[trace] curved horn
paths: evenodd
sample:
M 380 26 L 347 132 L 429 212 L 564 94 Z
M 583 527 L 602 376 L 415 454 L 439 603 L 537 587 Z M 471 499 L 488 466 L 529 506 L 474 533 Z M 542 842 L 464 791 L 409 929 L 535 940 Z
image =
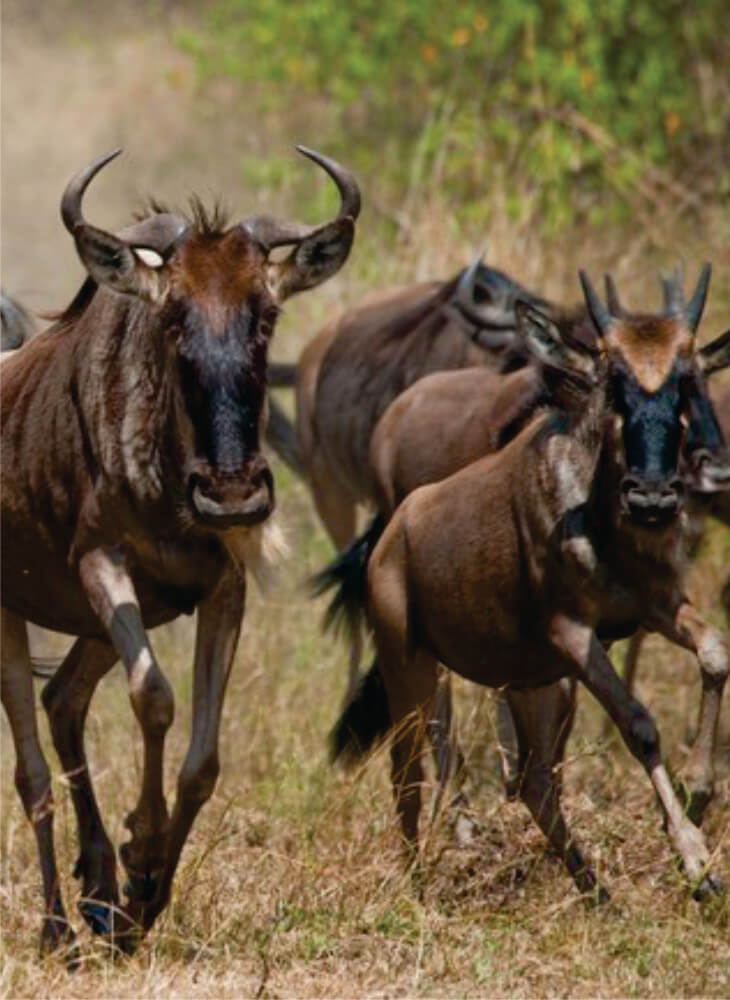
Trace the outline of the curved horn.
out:
M 349 217 L 356 221 L 361 209 L 361 199 L 359 187 L 353 175 L 333 159 L 302 145 L 297 145 L 297 151 L 322 167 L 334 181 L 341 195 L 341 205 L 338 218 Z
M 609 312 L 613 317 L 621 317 L 625 315 L 625 310 L 621 304 L 613 277 L 609 274 L 605 274 L 604 278 L 606 299 Z
M 181 216 L 173 213 L 160 212 L 143 219 L 116 232 L 117 237 L 135 248 L 149 248 L 164 256 L 178 239 L 189 227 L 188 221 Z
M 245 219 L 242 224 L 251 236 L 267 249 L 299 243 L 321 229 L 321 225 L 309 226 L 277 219 L 269 214 Z M 322 167 L 335 182 L 341 197 L 341 206 L 335 221 L 350 217 L 353 221 L 359 216 L 361 205 L 361 198 L 358 184 L 353 175 L 336 161 L 320 153 L 300 145 L 296 147 L 297 151 Z
M 586 273 L 582 269 L 578 272 L 587 308 L 600 337 L 605 335 L 612 325 L 613 320 L 611 315 L 600 299 L 589 279 Z
M 684 309 L 685 318 L 692 332 L 696 331 L 701 319 L 705 304 L 711 276 L 711 264 L 707 261 L 702 268 L 694 294 Z
M 123 151 L 119 148 L 97 158 L 75 175 L 68 184 L 63 194 L 61 202 L 61 214 L 63 222 L 68 231 L 73 235 L 78 227 L 85 224 L 81 209 L 83 195 L 88 185 L 95 175 L 108 163 L 119 155 Z

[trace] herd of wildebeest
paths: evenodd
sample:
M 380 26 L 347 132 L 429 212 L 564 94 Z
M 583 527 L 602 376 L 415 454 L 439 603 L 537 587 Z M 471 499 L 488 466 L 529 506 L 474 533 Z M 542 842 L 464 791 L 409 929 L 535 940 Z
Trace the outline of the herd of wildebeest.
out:
M 671 841 L 696 897 L 722 892 L 700 824 L 713 795 L 715 746 L 729 657 L 723 632 L 707 623 L 683 592 L 686 565 L 708 514 L 730 524 L 730 393 L 713 393 L 712 375 L 730 366 L 730 330 L 700 349 L 697 335 L 711 278 L 706 264 L 688 298 L 680 269 L 660 278 L 662 306 L 657 312 L 628 309 L 609 276 L 602 297 L 582 271 L 580 306 L 553 303 L 479 260 L 453 278 L 375 292 L 334 320 L 305 347 L 296 366 L 269 362 L 266 354 L 282 301 L 335 275 L 351 252 L 361 195 L 353 175 L 327 156 L 299 147 L 337 185 L 341 203 L 335 219 L 311 227 L 261 214 L 232 223 L 194 198 L 186 216 L 155 204 L 117 234 L 95 227 L 81 212 L 85 188 L 118 151 L 100 157 L 73 177 L 63 193 L 60 213 L 88 275 L 70 305 L 32 337 L 27 313 L 8 296 L 2 298 L 2 698 L 16 749 L 16 786 L 36 838 L 43 886 L 42 949 L 63 945 L 72 964 L 75 936 L 62 902 L 54 852 L 51 778 L 38 736 L 27 622 L 77 637 L 41 695 L 78 821 L 80 914 L 94 931 L 131 953 L 167 904 L 180 855 L 197 813 L 212 793 L 218 776 L 218 728 L 244 611 L 246 571 L 265 559 L 275 489 L 263 439 L 309 484 L 318 513 L 340 554 L 315 580 L 316 591 L 334 590 L 327 620 L 344 625 L 351 649 L 348 694 L 331 736 L 333 757 L 352 763 L 390 735 L 393 789 L 408 863 L 417 865 L 424 736 L 433 744 L 439 796 L 465 768 L 453 724 L 449 671 L 497 690 L 498 729 L 507 794 L 520 796 L 582 892 L 595 902 L 608 897 L 561 814 L 560 766 L 573 721 L 578 680 L 597 698 L 653 784 Z M 120 897 L 115 854 L 98 808 L 84 751 L 84 726 L 93 690 L 120 658 L 144 744 L 140 798 L 125 822 L 132 836 L 119 850 L 127 881 Z M 638 644 L 649 630 L 696 654 L 702 681 L 695 740 L 682 773 L 669 778 L 653 717 L 631 691 Z M 197 610 L 191 737 L 169 813 L 162 781 L 165 736 L 173 717 L 173 696 L 145 630 Z M 631 675 L 620 679 L 606 654 L 613 640 L 632 636 Z M 266 391 L 270 386 L 296 389 L 296 426 Z M 361 676 L 360 661 L 366 631 L 371 634 L 376 659 Z M 357 537 L 356 511 L 364 503 L 375 516 Z M 730 614 L 730 582 L 722 595 Z

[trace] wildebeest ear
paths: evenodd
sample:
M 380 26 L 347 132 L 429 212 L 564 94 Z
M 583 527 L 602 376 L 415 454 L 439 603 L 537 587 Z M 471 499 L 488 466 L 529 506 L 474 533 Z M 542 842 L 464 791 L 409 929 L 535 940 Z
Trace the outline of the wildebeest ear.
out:
M 323 226 L 297 244 L 289 256 L 282 261 L 269 263 L 269 277 L 275 299 L 280 302 L 298 292 L 314 287 L 323 282 L 336 273 L 348 257 L 354 238 L 354 220 L 350 217 L 345 217 Z
M 118 292 L 135 296 L 151 302 L 160 298 L 167 283 L 167 270 L 164 264 L 160 266 L 147 262 L 140 253 L 113 234 L 85 223 L 76 227 L 73 233 L 78 254 L 88 273 L 99 285 L 108 287 Z
M 730 329 L 709 344 L 701 348 L 697 353 L 698 360 L 703 373 L 707 376 L 730 367 Z
M 531 355 L 546 366 L 587 376 L 593 376 L 595 367 L 593 359 L 589 351 L 580 349 L 578 342 L 573 338 L 563 334 L 555 322 L 543 312 L 530 303 L 520 299 L 515 305 L 516 326 L 518 335 L 524 342 Z

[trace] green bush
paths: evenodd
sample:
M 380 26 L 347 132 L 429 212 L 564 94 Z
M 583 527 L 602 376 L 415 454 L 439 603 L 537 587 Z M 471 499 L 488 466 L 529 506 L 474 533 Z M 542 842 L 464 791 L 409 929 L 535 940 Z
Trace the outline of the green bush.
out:
M 264 110 L 280 111 L 302 99 L 318 101 L 326 110 L 328 136 L 317 138 L 363 171 L 374 172 L 397 193 L 431 181 L 446 186 L 453 201 L 466 206 L 485 183 L 484 164 L 500 164 L 507 177 L 517 174 L 537 190 L 538 207 L 552 224 L 600 215 L 608 209 L 596 203 L 596 193 L 610 186 L 612 211 L 629 208 L 637 194 L 655 205 L 665 198 L 722 197 L 730 193 L 726 158 L 730 144 L 730 88 L 727 68 L 730 7 L 725 0 L 704 0 L 692 5 L 676 0 L 496 0 L 448 4 L 440 0 L 401 0 L 385 4 L 374 0 L 221 0 L 210 13 L 204 34 L 180 38 L 186 49 L 194 53 L 202 76 L 223 75 L 239 80 Z

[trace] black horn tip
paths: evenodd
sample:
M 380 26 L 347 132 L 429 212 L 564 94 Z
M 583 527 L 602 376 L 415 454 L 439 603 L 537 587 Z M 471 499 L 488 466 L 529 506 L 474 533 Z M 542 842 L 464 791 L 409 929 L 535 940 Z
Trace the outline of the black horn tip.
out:
M 619 298 L 617 288 L 614 280 L 611 274 L 607 272 L 604 276 L 605 291 L 606 299 L 609 311 L 613 316 L 619 317 L 623 315 L 624 311 Z
M 587 308 L 599 335 L 602 336 L 608 331 L 612 323 L 612 318 L 608 310 L 602 302 L 595 290 L 586 273 L 583 269 L 579 269 L 578 273 L 584 296 Z
M 81 212 L 81 201 L 85 190 L 92 179 L 105 165 L 121 154 L 123 148 L 119 147 L 98 157 L 77 173 L 67 185 L 61 200 L 61 214 L 64 224 L 69 231 L 73 233 L 74 229 L 84 221 Z
M 361 197 L 359 187 L 353 175 L 334 159 L 301 144 L 297 144 L 295 148 L 300 153 L 322 167 L 334 180 L 340 192 L 342 202 L 339 217 L 350 216 L 354 221 L 359 215 L 361 208 Z
M 709 287 L 712 270 L 711 262 L 705 261 L 702 267 L 695 291 L 685 310 L 685 315 L 689 326 L 692 331 L 696 332 L 700 322 L 704 308 Z

